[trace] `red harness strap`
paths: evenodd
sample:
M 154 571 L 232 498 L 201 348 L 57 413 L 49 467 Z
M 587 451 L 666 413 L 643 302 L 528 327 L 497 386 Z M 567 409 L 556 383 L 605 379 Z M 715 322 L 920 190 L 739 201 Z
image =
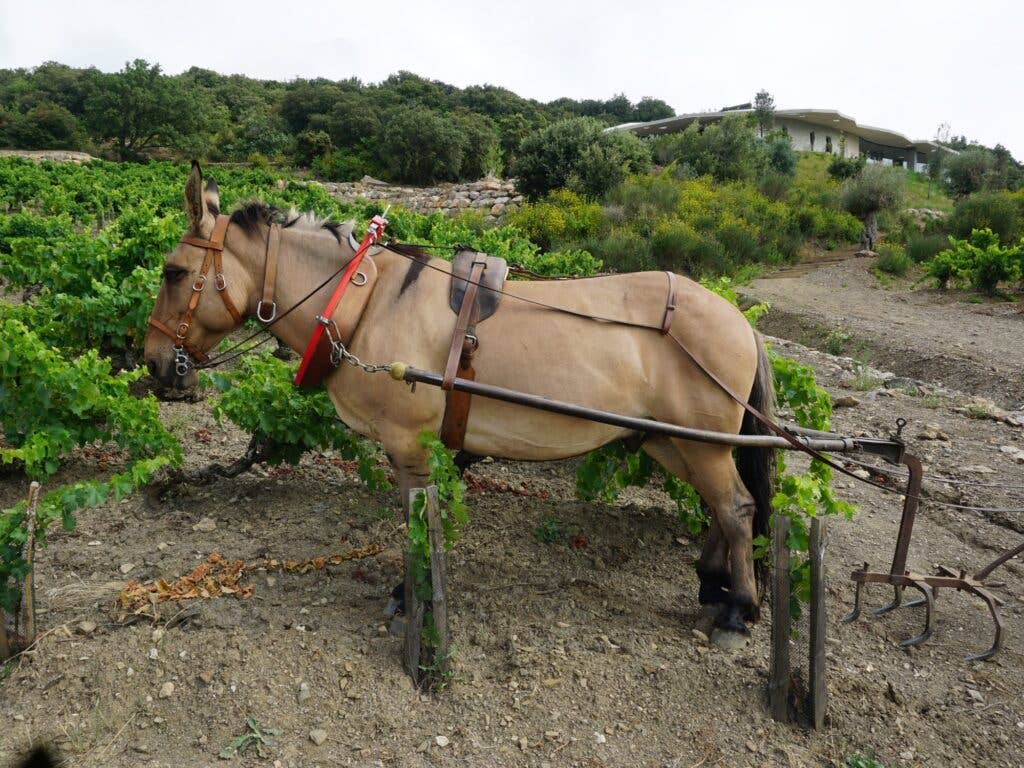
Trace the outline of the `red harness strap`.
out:
M 333 349 L 329 360 L 335 368 L 340 361 L 340 356 L 336 353 L 344 343 L 337 325 L 332 317 L 345 291 L 370 247 L 380 239 L 388 222 L 383 216 L 374 216 L 359 247 L 343 273 L 338 284 L 321 314 L 317 316 L 317 322 L 306 348 L 298 370 L 293 380 L 293 385 L 304 388 L 312 388 L 318 386 L 326 373 L 321 367 L 315 365 L 318 347 L 325 343 Z

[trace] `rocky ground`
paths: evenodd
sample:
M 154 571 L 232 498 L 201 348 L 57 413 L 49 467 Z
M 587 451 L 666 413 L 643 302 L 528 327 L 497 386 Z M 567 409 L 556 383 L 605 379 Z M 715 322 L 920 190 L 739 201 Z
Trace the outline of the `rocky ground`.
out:
M 831 520 L 828 546 L 829 724 L 821 734 L 771 722 L 766 709 L 768 621 L 760 622 L 747 649 L 727 655 L 702 637 L 693 568 L 700 542 L 689 540 L 660 489 L 630 490 L 615 506 L 574 500 L 572 461 L 538 466 L 493 461 L 473 468 L 470 523 L 450 562 L 458 679 L 437 697 L 415 692 L 399 668 L 400 640 L 387 634 L 381 614 L 390 587 L 399 577 L 402 538 L 394 494 L 365 492 L 346 464 L 328 455 L 307 456 L 298 468 L 256 472 L 157 499 L 140 495 L 80 515 L 77 532 L 57 535 L 39 559 L 37 584 L 44 636 L 0 681 L 0 766 L 33 740 L 55 741 L 72 766 L 181 766 L 222 764 L 217 755 L 253 722 L 279 731 L 261 759 L 253 749 L 233 760 L 244 765 L 319 766 L 839 766 L 851 754 L 873 755 L 884 766 L 1018 766 L 1024 764 L 1024 572 L 1015 561 L 1000 571 L 1006 646 L 990 663 L 965 664 L 962 657 L 990 643 L 991 621 L 976 601 L 948 592 L 939 600 L 936 636 L 921 648 L 905 650 L 896 645 L 921 627 L 919 608 L 842 625 L 852 599 L 849 571 L 866 560 L 883 570 L 892 556 L 899 500 L 844 478 L 836 485 L 859 510 L 854 521 Z M 909 420 L 906 436 L 928 467 L 930 494 L 993 507 L 1024 507 L 1024 432 L 1015 413 L 1021 402 L 1009 371 L 1020 368 L 1022 318 L 993 305 L 880 286 L 863 260 L 851 260 L 781 280 L 756 282 L 750 293 L 790 307 L 767 327 L 779 336 L 798 313 L 814 322 L 839 315 L 851 347 L 868 365 L 775 338 L 776 349 L 814 366 L 824 387 L 847 406 L 836 410 L 837 429 L 887 435 L 898 415 Z M 126 579 L 170 578 L 187 573 L 216 550 L 231 560 L 304 559 L 373 544 L 385 546 L 380 554 L 304 574 L 254 569 L 242 579 L 254 589 L 249 600 L 227 597 L 160 609 L 158 621 L 119 622 L 114 598 Z M 929 503 L 921 512 L 910 553 L 911 569 L 931 572 L 938 563 L 975 569 L 1021 537 L 1021 516 L 945 510 Z M 215 424 L 205 403 L 164 403 L 165 422 L 181 436 L 191 467 L 239 456 L 246 441 L 235 429 Z M 958 363 L 921 370 L 887 364 L 887 350 L 904 348 L 909 361 L 942 348 Z M 545 519 L 557 520 L 566 538 L 545 544 L 531 532 Z M 101 471 L 103 456 L 89 455 L 67 469 L 68 477 Z M 0 482 L 0 502 L 7 504 L 23 492 L 23 482 L 8 476 Z M 1017 487 L 953 486 L 935 481 L 942 476 Z M 880 605 L 890 594 L 874 587 L 868 605 Z M 856 309 L 840 310 L 846 290 L 856 297 Z M 961 359 L 982 371 L 960 378 Z M 829 334 L 817 332 L 801 339 L 824 344 Z M 994 366 L 996 383 L 975 387 Z M 794 658 L 802 654 L 803 638 L 794 638 Z

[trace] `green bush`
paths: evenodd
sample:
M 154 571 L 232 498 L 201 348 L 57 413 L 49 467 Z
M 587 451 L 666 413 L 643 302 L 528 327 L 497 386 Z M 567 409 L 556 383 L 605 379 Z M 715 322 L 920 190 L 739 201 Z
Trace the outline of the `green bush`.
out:
M 605 235 L 584 241 L 584 247 L 602 261 L 608 269 L 619 272 L 643 271 L 655 268 L 656 264 L 653 259 L 649 240 L 627 226 L 613 228 Z
M 330 137 L 325 131 L 306 131 L 296 134 L 291 154 L 295 163 L 302 167 L 309 167 L 314 159 L 330 151 L 332 145 Z
M 861 219 L 883 210 L 899 207 L 902 201 L 905 178 L 904 171 L 877 164 L 865 167 L 858 176 L 846 180 L 841 187 L 841 197 L 843 208 Z
M 906 253 L 902 246 L 898 245 L 881 245 L 878 250 L 878 254 L 874 266 L 878 269 L 888 274 L 899 276 L 904 276 L 913 263 L 912 259 Z
M 837 181 L 841 181 L 855 177 L 862 171 L 866 164 L 865 158 L 859 156 L 855 157 L 843 157 L 835 155 L 828 166 L 828 172 L 829 176 Z
M 938 234 L 919 234 L 908 236 L 905 246 L 906 253 L 914 263 L 924 263 L 930 260 L 938 253 L 948 247 L 948 237 Z
M 996 234 L 987 229 L 973 231 L 966 241 L 949 236 L 950 248 L 939 253 L 926 265 L 926 275 L 934 279 L 938 288 L 946 289 L 950 283 L 962 286 L 968 283 L 977 290 L 994 296 L 1001 282 L 1015 283 L 1024 277 L 1024 239 L 1012 247 L 1002 247 Z
M 450 118 L 426 107 L 396 109 L 389 112 L 383 122 L 379 142 L 379 153 L 394 180 L 416 184 L 427 184 L 442 180 L 454 180 L 459 178 L 469 147 L 469 140 L 462 130 L 465 126 Z
M 571 190 L 557 190 L 535 203 L 525 203 L 508 216 L 508 222 L 519 229 L 544 250 L 550 250 L 557 242 L 586 239 L 596 234 L 602 223 L 602 210 L 599 204 L 587 201 Z
M 961 198 L 985 189 L 988 178 L 995 170 L 995 158 L 991 151 L 982 147 L 969 147 L 954 155 L 943 155 L 942 162 L 944 187 L 951 197 Z
M 1003 191 L 977 193 L 958 201 L 948 221 L 948 227 L 951 234 L 962 239 L 970 237 L 973 230 L 980 229 L 988 229 L 997 234 L 1004 245 L 1014 242 L 1024 234 L 1024 196 Z
M 331 181 L 351 181 L 359 179 L 373 170 L 365 157 L 342 150 L 332 150 L 312 160 L 311 171 L 316 178 Z
M 572 185 L 580 192 L 595 197 L 600 197 L 624 179 L 628 173 L 646 172 L 650 165 L 650 155 L 645 145 L 633 134 L 626 132 L 603 133 L 603 124 L 593 118 L 579 117 L 560 121 L 528 135 L 522 142 L 510 172 L 517 177 L 520 190 L 533 200 L 555 189 Z

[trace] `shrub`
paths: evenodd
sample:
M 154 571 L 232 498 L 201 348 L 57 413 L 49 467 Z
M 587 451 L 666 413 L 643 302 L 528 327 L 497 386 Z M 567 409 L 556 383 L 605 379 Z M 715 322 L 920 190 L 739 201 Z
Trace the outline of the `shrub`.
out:
M 875 261 L 874 267 L 884 272 L 892 275 L 901 276 L 905 275 L 913 262 L 900 245 L 883 245 L 879 247 L 878 256 Z
M 925 263 L 948 246 L 948 240 L 946 236 L 935 234 L 916 234 L 907 238 L 905 249 L 907 254 L 914 263 Z
M 926 274 L 934 279 L 938 288 L 946 289 L 950 283 L 961 285 L 969 282 L 972 287 L 989 295 L 996 294 L 1000 282 L 1011 282 L 1019 280 L 1024 276 L 1024 239 L 1014 247 L 1000 247 L 999 238 L 990 229 L 973 230 L 968 240 L 959 240 L 950 236 L 950 248 L 937 254 L 926 266 Z
M 557 190 L 538 202 L 525 204 L 510 214 L 508 218 L 509 223 L 523 231 L 529 238 L 544 250 L 552 248 L 555 243 L 560 241 L 585 239 L 596 234 L 602 223 L 602 210 L 599 204 L 586 201 L 579 195 L 569 190 Z
M 985 187 L 986 179 L 995 169 L 995 158 L 989 150 L 981 147 L 969 147 L 958 154 L 943 157 L 943 166 L 944 172 L 943 183 L 946 190 L 952 197 L 961 198 L 981 190 Z
M 962 239 L 970 237 L 972 231 L 978 229 L 988 229 L 997 234 L 1004 245 L 1015 242 L 1024 232 L 1024 198 L 1002 191 L 996 192 L 980 192 L 958 201 L 948 221 L 948 226 L 951 234 Z
M 292 152 L 292 157 L 296 164 L 302 167 L 309 167 L 314 159 L 328 152 L 331 148 L 331 138 L 325 131 L 305 131 L 296 135 Z
M 753 124 L 744 116 L 736 115 L 727 117 L 717 124 L 699 126 L 696 122 L 692 123 L 682 132 L 661 139 L 655 143 L 655 156 L 661 164 L 675 163 L 686 175 L 701 176 L 708 175 L 719 181 L 756 180 L 769 165 L 766 143 L 758 139 Z
M 837 155 L 833 157 L 828 166 L 828 173 L 834 180 L 841 181 L 855 177 L 864 169 L 866 162 L 864 158 L 859 156 L 855 157 L 842 157 Z
M 352 181 L 360 178 L 370 170 L 365 158 L 359 156 L 344 150 L 332 150 L 313 160 L 311 166 L 312 172 L 316 178 L 332 181 Z
M 590 239 L 584 242 L 584 248 L 602 261 L 608 269 L 620 272 L 630 272 L 647 270 L 656 267 L 648 240 L 629 227 L 615 227 L 604 237 Z
M 428 184 L 440 180 L 453 180 L 459 178 L 469 147 L 469 140 L 462 130 L 465 126 L 433 110 L 423 107 L 392 109 L 383 122 L 379 143 L 380 158 L 386 163 L 389 172 L 395 180 L 417 184 Z
M 869 165 L 864 168 L 859 175 L 844 182 L 841 189 L 841 198 L 843 207 L 852 214 L 863 219 L 882 210 L 899 207 L 903 198 L 904 172 L 881 165 Z
M 783 134 L 774 134 L 765 141 L 765 150 L 769 169 L 774 172 L 791 178 L 795 172 L 797 160 L 797 155 L 793 149 L 791 138 Z
M 782 201 L 786 200 L 789 190 L 791 181 L 791 177 L 785 173 L 775 172 L 768 172 L 762 176 L 758 183 L 758 190 L 765 196 L 775 201 Z
M 645 144 L 628 132 L 604 133 L 602 124 L 594 118 L 579 117 L 560 121 L 528 135 L 521 144 L 516 158 L 510 170 L 517 177 L 520 191 L 534 199 L 552 190 L 569 185 L 571 180 L 577 190 L 594 197 L 601 196 L 614 186 L 623 181 L 628 173 L 646 172 L 650 165 L 650 155 Z

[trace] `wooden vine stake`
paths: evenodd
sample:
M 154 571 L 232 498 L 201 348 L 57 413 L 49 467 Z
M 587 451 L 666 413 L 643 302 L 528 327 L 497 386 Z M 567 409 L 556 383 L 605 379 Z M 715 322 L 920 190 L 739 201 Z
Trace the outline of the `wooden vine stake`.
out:
M 790 525 L 790 517 L 783 515 L 773 515 L 772 586 L 771 658 L 769 688 L 769 700 L 772 717 L 779 722 L 789 722 L 788 696 L 791 682 L 790 653 L 791 618 L 789 608 L 791 590 L 790 571 L 790 552 L 787 541 Z
M 419 601 L 415 589 L 415 578 L 407 549 L 406 555 L 404 668 L 417 686 L 432 687 L 445 681 L 449 675 L 451 643 L 447 612 L 447 562 L 444 534 L 440 516 L 440 504 L 436 486 L 431 485 L 424 489 L 411 489 L 409 500 L 409 510 L 414 509 L 414 502 L 421 492 L 425 493 L 426 500 L 424 512 L 428 530 L 432 595 L 431 601 Z M 423 643 L 423 630 L 425 617 L 428 611 L 432 614 L 438 641 L 434 648 Z
M 810 603 L 810 641 L 809 656 L 810 702 L 811 724 L 815 730 L 823 729 L 827 706 L 826 665 L 825 650 L 826 628 L 825 595 L 825 571 L 824 558 L 826 526 L 824 517 L 815 517 L 811 524 L 809 547 L 811 588 Z
M 41 485 L 37 481 L 33 481 L 30 486 L 27 505 L 26 517 L 27 541 L 25 558 L 28 570 L 25 578 L 22 601 L 24 608 L 24 638 L 26 647 L 32 644 L 36 637 L 34 574 L 34 560 L 37 520 L 37 510 Z

